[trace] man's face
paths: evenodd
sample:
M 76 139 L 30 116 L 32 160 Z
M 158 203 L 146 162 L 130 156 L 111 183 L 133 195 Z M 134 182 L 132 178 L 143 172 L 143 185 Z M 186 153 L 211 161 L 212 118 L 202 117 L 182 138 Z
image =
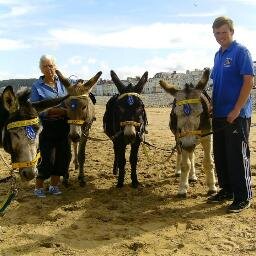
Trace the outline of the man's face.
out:
M 47 59 L 43 61 L 41 68 L 42 73 L 47 77 L 54 77 L 56 68 L 54 64 L 51 60 L 47 60 Z
M 226 23 L 218 28 L 214 28 L 213 31 L 215 37 L 217 42 L 219 43 L 222 48 L 223 49 L 227 49 L 232 42 L 233 41 L 233 37 L 234 31 L 230 31 L 230 29 L 228 25 Z

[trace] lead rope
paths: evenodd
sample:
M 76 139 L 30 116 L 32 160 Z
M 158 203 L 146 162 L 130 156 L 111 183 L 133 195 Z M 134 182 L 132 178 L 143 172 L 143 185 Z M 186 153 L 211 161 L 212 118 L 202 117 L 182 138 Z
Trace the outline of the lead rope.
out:
M 0 216 L 3 216 L 6 209 L 10 204 L 17 194 L 18 192 L 16 180 L 16 178 L 14 174 L 14 170 L 10 168 L 10 167 L 4 158 L 1 152 L 0 151 L 0 156 L 2 160 L 7 168 L 9 170 L 10 174 L 9 176 L 5 178 L 0 180 L 0 183 L 4 183 L 10 180 L 11 180 L 11 185 L 9 194 L 5 200 L 1 203 L 0 204 Z

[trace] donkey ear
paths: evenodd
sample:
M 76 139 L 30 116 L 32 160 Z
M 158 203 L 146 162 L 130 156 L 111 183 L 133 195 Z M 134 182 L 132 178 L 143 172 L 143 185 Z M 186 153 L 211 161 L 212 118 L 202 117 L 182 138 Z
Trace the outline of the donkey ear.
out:
M 9 113 L 13 113 L 16 112 L 19 108 L 19 102 L 17 97 L 14 92 L 12 87 L 11 86 L 7 86 L 4 90 L 2 94 L 2 99 L 4 107 Z
M 111 69 L 110 73 L 112 80 L 116 86 L 118 90 L 119 93 L 121 93 L 125 90 L 125 86 L 118 77 L 116 73 L 112 70 Z
M 197 89 L 203 90 L 206 86 L 209 79 L 210 71 L 210 69 L 209 68 L 205 68 L 201 79 L 196 86 L 196 90 Z
M 146 71 L 140 79 L 136 86 L 135 85 L 135 90 L 137 93 L 141 93 L 143 89 L 145 84 L 146 84 L 148 77 L 148 72 Z
M 65 87 L 66 89 L 70 87 L 71 84 L 69 80 L 65 77 L 63 75 L 59 70 L 57 70 L 55 71 L 58 77 L 61 82 Z
M 165 91 L 173 96 L 175 96 L 178 90 L 174 85 L 171 85 L 166 82 L 162 80 L 160 80 L 159 83 L 160 85 Z
M 89 92 L 93 86 L 93 84 L 94 86 L 102 74 L 102 73 L 100 70 L 97 74 L 85 83 L 83 85 L 88 91 Z

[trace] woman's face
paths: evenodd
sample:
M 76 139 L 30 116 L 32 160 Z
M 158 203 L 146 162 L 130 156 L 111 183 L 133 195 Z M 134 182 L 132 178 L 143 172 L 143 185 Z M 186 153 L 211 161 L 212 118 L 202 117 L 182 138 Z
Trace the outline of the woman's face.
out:
M 55 75 L 55 71 L 56 69 L 55 65 L 52 60 L 49 60 L 47 59 L 43 61 L 41 67 L 41 71 L 45 76 L 45 77 L 49 78 L 53 78 Z

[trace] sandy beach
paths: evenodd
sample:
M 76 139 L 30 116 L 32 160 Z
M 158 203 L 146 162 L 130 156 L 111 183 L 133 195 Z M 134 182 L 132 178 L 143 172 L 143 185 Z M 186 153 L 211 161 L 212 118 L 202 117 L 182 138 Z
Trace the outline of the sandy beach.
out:
M 80 187 L 77 180 L 77 174 L 72 163 L 70 169 L 70 188 L 61 187 L 63 194 L 59 196 L 48 195 L 43 199 L 38 199 L 33 195 L 34 181 L 27 183 L 22 182 L 18 179 L 18 194 L 6 211 L 4 216 L 0 217 L 0 256 L 25 255 L 35 255 L 39 256 L 52 255 L 60 256 L 67 255 L 110 255 L 114 256 L 145 255 L 165 256 L 170 255 L 256 255 L 256 204 L 252 204 L 251 208 L 239 214 L 226 214 L 227 203 L 217 205 L 207 204 L 205 177 L 202 167 L 202 150 L 199 145 L 196 150 L 196 166 L 198 177 L 198 182 L 191 185 L 187 199 L 180 199 L 176 197 L 179 179 L 174 176 L 175 160 L 175 155 L 170 156 L 170 152 L 158 149 L 146 148 L 147 154 L 140 147 L 138 169 L 138 178 L 141 183 L 140 189 L 133 189 L 130 185 L 130 167 L 127 160 L 125 186 L 121 189 L 115 188 L 116 178 L 112 173 L 113 156 L 112 143 L 109 139 L 102 142 L 91 140 L 87 144 L 87 157 L 85 167 L 85 173 L 87 180 L 87 187 Z M 174 144 L 174 139 L 168 127 L 170 108 L 146 108 L 149 123 L 146 141 L 164 149 L 170 149 Z M 253 117 L 250 139 L 253 186 L 253 191 L 255 194 L 256 157 L 256 113 Z M 91 137 L 102 139 L 107 139 L 102 128 L 102 118 L 105 107 L 101 105 L 96 105 L 96 113 L 97 119 L 91 130 Z M 7 183 L 0 186 L 0 197 L 1 203 L 6 197 L 11 184 Z M 0 160 L 0 178 L 8 176 L 8 171 L 5 165 Z M 1 148 L 1 152 L 10 163 L 9 156 Z

